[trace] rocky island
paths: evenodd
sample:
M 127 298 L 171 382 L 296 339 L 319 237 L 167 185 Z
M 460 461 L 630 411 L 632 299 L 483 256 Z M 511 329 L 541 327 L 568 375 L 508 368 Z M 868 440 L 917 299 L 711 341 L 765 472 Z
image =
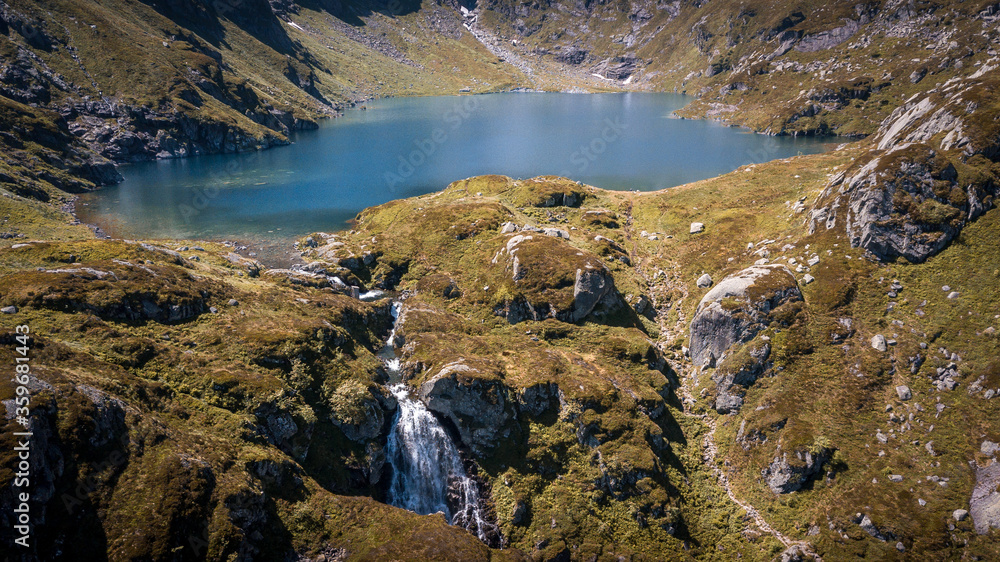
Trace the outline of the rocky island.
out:
M 468 2 L 119 0 L 62 2 L 12 0 L 0 4 L 0 358 L 11 376 L 0 381 L 5 416 L 0 441 L 0 539 L 10 560 L 972 560 L 1000 558 L 1000 389 L 998 212 L 994 205 L 1000 183 L 999 6 L 988 1 L 785 2 Z M 372 97 L 507 91 L 518 88 L 557 91 L 631 90 L 686 93 L 694 97 L 680 116 L 718 120 L 772 135 L 844 135 L 853 139 L 823 153 L 775 160 L 762 157 L 722 176 L 660 191 L 609 191 L 559 176 L 458 178 L 428 195 L 395 200 L 361 211 L 348 228 L 300 234 L 287 268 L 262 262 L 221 241 L 102 239 L 72 215 L 74 196 L 120 180 L 122 163 L 264 149 L 289 143 L 289 135 Z

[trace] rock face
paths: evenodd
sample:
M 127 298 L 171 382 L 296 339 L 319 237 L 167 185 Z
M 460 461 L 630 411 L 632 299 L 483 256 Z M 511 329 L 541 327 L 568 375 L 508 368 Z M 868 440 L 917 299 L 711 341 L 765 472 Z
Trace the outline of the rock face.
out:
M 914 97 L 884 120 L 873 140 L 876 148 L 857 160 L 851 168 L 833 178 L 810 215 L 810 233 L 821 227 L 834 228 L 841 217 L 853 247 L 863 247 L 884 262 L 901 256 L 912 262 L 921 262 L 945 248 L 966 225 L 989 209 L 998 191 L 998 184 L 989 167 L 998 152 L 996 125 L 983 120 L 976 121 L 960 118 L 968 112 L 968 99 L 973 96 L 995 97 L 986 84 L 971 80 L 956 84 L 943 96 Z M 970 164 L 981 169 L 978 174 L 958 173 Z
M 377 396 L 368 388 L 354 381 L 348 381 L 336 390 L 330 401 L 331 409 L 331 421 L 351 440 L 360 443 L 364 443 L 377 437 L 382 433 L 386 420 L 384 409 L 394 409 L 395 404 L 384 397 Z M 382 404 L 388 402 L 388 408 Z
M 460 359 L 442 367 L 439 372 L 419 387 L 418 395 L 430 411 L 450 421 L 457 430 L 463 443 L 467 445 L 476 456 L 485 456 L 492 452 L 501 441 L 510 437 L 516 422 L 516 398 L 509 395 L 509 388 L 500 381 L 489 378 L 486 366 L 467 364 Z
M 717 386 L 717 394 L 715 405 L 716 411 L 722 414 L 738 411 L 743 403 L 742 390 L 735 387 L 748 388 L 769 369 L 768 359 L 771 351 L 770 343 L 758 339 L 736 349 L 721 363 L 712 376 Z
M 538 320 L 554 318 L 567 322 L 579 322 L 599 309 L 610 311 L 619 308 L 624 302 L 614 285 L 614 279 L 604 263 L 595 256 L 570 246 L 564 238 L 529 234 L 518 234 L 509 238 L 491 262 L 498 266 L 502 264 L 508 277 L 503 282 L 508 286 L 507 293 L 513 295 L 495 307 L 495 312 L 513 324 L 529 319 Z
M 832 455 L 832 450 L 824 448 L 814 454 L 809 451 L 798 450 L 790 462 L 788 452 L 774 458 L 774 459 L 766 470 L 766 477 L 769 488 L 776 494 L 782 494 L 797 491 L 820 473 L 822 466 Z
M 691 325 L 690 354 L 695 365 L 701 367 L 714 367 L 734 344 L 748 342 L 771 323 L 770 312 L 787 303 L 801 301 L 802 297 L 794 277 L 787 267 L 780 265 L 763 265 L 750 267 L 726 278 L 705 295 L 699 304 Z
M 994 528 L 1000 528 L 1000 488 L 1000 463 L 994 457 L 986 467 L 975 467 L 976 473 L 976 485 L 971 496 L 969 511 L 972 517 L 976 533 L 985 534 Z

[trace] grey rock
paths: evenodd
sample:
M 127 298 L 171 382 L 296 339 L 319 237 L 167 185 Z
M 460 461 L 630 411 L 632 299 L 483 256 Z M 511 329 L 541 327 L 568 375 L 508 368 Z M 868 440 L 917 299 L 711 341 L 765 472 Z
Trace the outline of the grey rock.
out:
M 703 232 L 705 228 L 705 224 L 698 222 L 691 223 L 689 232 L 692 234 L 697 233 Z
M 889 475 L 889 479 L 891 482 L 898 483 L 903 481 L 903 476 L 901 475 L 891 474 L 893 475 Z
M 574 299 L 572 313 L 569 318 L 571 322 L 579 321 L 592 312 L 599 302 L 615 290 L 612 276 L 606 270 L 595 268 L 593 269 L 577 269 L 574 287 Z
M 871 342 L 871 346 L 878 351 L 883 352 L 887 350 L 887 344 L 886 340 L 884 336 L 879 334 L 872 337 Z
M 227 304 L 230 306 L 234 307 L 239 305 L 239 302 L 235 299 L 230 299 Z
M 812 283 L 815 279 L 814 276 L 813 276 L 809 274 L 805 274 L 802 279 L 803 284 L 808 284 Z
M 781 553 L 780 562 L 803 562 L 809 558 L 805 549 L 800 545 L 795 544 L 789 547 Z
M 952 514 L 953 518 L 957 521 L 964 521 L 968 517 L 969 513 L 966 509 L 957 509 Z
M 710 275 L 706 273 L 697 279 L 696 285 L 701 288 L 707 288 L 711 287 L 713 283 L 713 279 Z
M 867 514 L 865 514 L 857 523 L 859 527 L 871 536 L 883 542 L 886 542 L 886 536 L 876 527 Z
M 788 302 L 802 301 L 802 297 L 791 271 L 783 265 L 766 265 L 750 267 L 727 277 L 710 290 L 701 300 L 690 326 L 691 357 L 697 367 L 714 366 L 734 344 L 748 342 L 771 323 L 770 312 L 776 308 Z
M 378 396 L 370 387 L 365 387 L 359 384 L 346 383 L 337 388 L 331 400 L 332 407 L 331 420 L 344 434 L 349 439 L 358 443 L 364 443 L 376 438 L 381 434 L 386 422 L 385 410 L 394 410 L 396 406 L 393 397 Z
M 305 271 L 286 269 L 270 269 L 263 272 L 265 277 L 277 281 L 287 282 L 291 284 L 317 288 L 330 287 L 331 284 L 328 278 L 324 275 L 312 273 Z
M 981 445 L 981 454 L 988 456 L 992 456 L 996 454 L 1000 449 L 1000 444 L 986 440 Z
M 736 387 L 749 388 L 771 366 L 768 362 L 771 349 L 770 343 L 757 339 L 743 346 L 738 346 L 731 355 L 725 358 L 711 376 L 716 383 L 717 395 L 714 407 L 718 413 L 723 414 L 738 411 L 743 405 L 742 390 Z
M 523 412 L 527 413 L 534 417 L 538 417 L 548 410 L 559 407 L 559 386 L 555 383 L 538 383 L 521 391 L 518 400 L 519 409 Z
M 15 314 L 18 312 L 18 308 L 16 306 L 10 305 L 11 306 L 6 306 L 2 308 L 0 308 L 0 313 L 7 314 Z
M 906 401 L 912 399 L 912 393 L 909 387 L 905 385 L 898 385 L 895 389 L 900 400 Z
M 509 222 L 505 222 L 502 226 L 501 230 L 501 234 L 510 234 L 518 231 L 518 227 L 515 223 Z
M 565 230 L 556 228 L 544 228 L 543 233 L 548 236 L 556 237 L 565 239 L 569 239 L 570 237 L 569 233 Z
M 450 420 L 457 430 L 461 439 L 477 457 L 483 457 L 493 452 L 500 443 L 511 436 L 517 422 L 516 407 L 516 398 L 511 396 L 510 389 L 498 380 L 489 380 L 475 375 L 482 374 L 480 368 L 456 361 L 445 365 L 432 377 L 419 387 L 418 394 L 429 410 Z
M 797 491 L 810 480 L 815 478 L 822 471 L 822 465 L 831 457 L 833 450 L 824 447 L 815 456 L 809 451 L 798 450 L 790 463 L 788 459 L 789 455 L 786 451 L 780 456 L 776 456 L 765 472 L 766 477 L 769 488 L 776 494 L 782 494 Z
M 947 296 L 948 299 L 957 299 L 960 295 L 960 293 L 956 291 L 951 291 Z
M 991 528 L 1000 528 L 1000 492 L 998 488 L 1000 484 L 1000 462 L 994 460 L 984 467 L 974 466 L 976 473 L 976 485 L 971 496 L 969 512 L 973 519 L 975 531 L 979 534 L 987 534 Z

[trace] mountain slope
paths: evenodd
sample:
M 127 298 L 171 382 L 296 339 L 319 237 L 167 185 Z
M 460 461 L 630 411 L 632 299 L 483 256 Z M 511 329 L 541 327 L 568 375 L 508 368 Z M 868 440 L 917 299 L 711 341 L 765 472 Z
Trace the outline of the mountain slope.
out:
M 97 559 L 719 559 L 995 559 L 997 552 L 998 392 L 996 200 L 1000 157 L 996 5 L 988 2 L 731 2 L 484 2 L 472 4 L 274 1 L 22 2 L 0 4 L 1 199 L 0 300 L 4 319 L 31 326 L 33 451 L 38 452 L 32 504 L 37 544 L 26 559 L 79 558 L 75 544 Z M 561 178 L 470 178 L 433 194 L 364 210 L 351 232 L 303 237 L 299 246 L 309 263 L 299 270 L 269 270 L 221 245 L 98 241 L 60 208 L 74 193 L 117 180 L 113 162 L 254 149 L 285 143 L 288 133 L 369 96 L 484 91 L 530 86 L 684 91 L 699 97 L 681 114 L 723 120 L 773 134 L 848 134 L 861 139 L 825 154 L 750 165 L 720 177 L 657 193 L 607 192 Z M 506 548 L 496 551 L 434 515 L 421 517 L 387 506 L 387 432 L 396 409 L 378 353 L 391 324 L 389 302 L 361 303 L 347 286 L 383 290 L 404 301 L 394 340 L 405 381 L 449 431 L 462 451 Z M 15 381 L 3 381 L 0 394 L 7 408 L 2 483 L 12 481 Z M 13 487 L 3 486 L 0 515 L 14 514 Z M 6 336 L 0 354 L 13 365 L 19 341 Z

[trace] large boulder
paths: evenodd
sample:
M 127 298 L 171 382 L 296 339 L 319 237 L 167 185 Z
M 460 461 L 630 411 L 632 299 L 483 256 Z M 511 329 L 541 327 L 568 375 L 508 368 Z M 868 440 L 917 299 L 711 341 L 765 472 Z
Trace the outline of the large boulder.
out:
M 831 456 L 833 451 L 828 448 L 822 448 L 817 451 L 799 450 L 790 458 L 787 452 L 777 455 L 765 471 L 765 475 L 768 486 L 775 494 L 782 494 L 797 491 L 814 478 L 821 472 L 822 466 Z
M 494 368 L 482 361 L 466 361 L 460 358 L 443 366 L 436 374 L 419 386 L 418 395 L 427 408 L 439 416 L 449 420 L 458 433 L 461 440 L 476 456 L 482 457 L 491 453 L 500 442 L 509 438 L 517 421 L 516 417 L 517 398 L 511 395 L 510 390 L 499 378 Z
M 345 435 L 349 439 L 358 443 L 364 443 L 376 438 L 382 433 L 387 417 L 384 410 L 395 410 L 395 399 L 381 395 L 370 386 L 356 380 L 350 379 L 343 383 L 333 392 L 328 401 L 331 413 L 331 420 Z
M 982 79 L 985 69 L 972 75 L 977 80 L 957 83 L 943 92 L 922 97 L 915 96 L 885 119 L 872 139 L 873 149 L 857 158 L 851 167 L 834 177 L 818 199 L 809 221 L 810 232 L 834 228 L 840 219 L 854 247 L 864 248 L 883 261 L 902 257 L 912 262 L 920 262 L 945 248 L 969 222 L 976 219 L 992 206 L 1000 185 L 996 163 L 1000 148 L 1000 126 L 995 119 L 969 119 L 968 112 L 997 98 L 996 86 Z
M 504 238 L 504 243 L 490 263 L 502 277 L 496 292 L 503 299 L 495 304 L 495 312 L 513 324 L 529 319 L 536 320 L 554 318 L 567 322 L 578 322 L 598 310 L 610 312 L 619 308 L 624 302 L 616 288 L 611 273 L 602 261 L 594 255 L 571 246 L 565 239 L 537 234 L 518 234 Z
M 976 533 L 985 534 L 994 528 L 1000 529 L 1000 462 L 994 458 L 989 461 L 985 467 L 976 467 L 976 484 L 971 497 L 969 511 L 972 517 Z
M 769 369 L 768 360 L 772 348 L 768 341 L 758 338 L 733 350 L 725 360 L 721 362 L 712 377 L 716 384 L 717 391 L 715 405 L 717 412 L 723 414 L 738 411 L 743 403 L 743 388 L 749 387 Z
M 784 304 L 803 300 L 792 271 L 782 265 L 762 265 L 750 267 L 727 277 L 706 294 L 699 304 L 690 328 L 690 355 L 697 367 L 713 367 L 730 349 L 734 344 L 748 342 L 771 323 L 771 312 Z

